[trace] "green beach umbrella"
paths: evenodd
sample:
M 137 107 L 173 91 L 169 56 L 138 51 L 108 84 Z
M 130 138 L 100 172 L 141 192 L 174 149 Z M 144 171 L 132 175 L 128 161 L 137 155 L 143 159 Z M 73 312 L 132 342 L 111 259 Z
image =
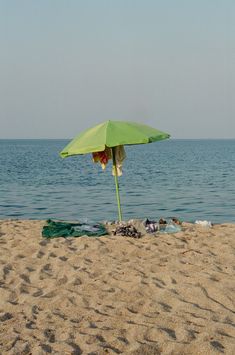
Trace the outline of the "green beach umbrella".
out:
M 109 120 L 84 131 L 74 138 L 60 153 L 61 157 L 63 158 L 71 156 L 104 151 L 106 147 L 111 148 L 112 154 L 113 166 L 116 172 L 115 176 L 116 192 L 118 207 L 119 220 L 122 221 L 122 215 L 120 201 L 117 173 L 117 168 L 115 158 L 115 147 L 122 145 L 126 145 L 145 144 L 166 139 L 171 136 L 168 134 L 146 125 L 133 122 L 123 121 L 113 121 Z

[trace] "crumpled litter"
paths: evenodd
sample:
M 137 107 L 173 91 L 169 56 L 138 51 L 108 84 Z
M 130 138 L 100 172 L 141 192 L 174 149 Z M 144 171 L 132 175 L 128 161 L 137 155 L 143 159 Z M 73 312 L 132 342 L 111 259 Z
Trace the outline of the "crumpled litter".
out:
M 141 238 L 142 235 L 141 234 L 133 225 L 129 224 L 124 224 L 117 226 L 112 232 L 113 235 L 118 235 L 130 237 L 137 238 L 137 239 Z
M 161 233 L 176 233 L 181 231 L 181 222 L 177 219 L 176 218 L 172 218 L 170 222 L 168 222 L 165 220 L 161 218 L 159 221 L 160 222 L 152 221 L 146 218 L 143 222 L 143 224 L 145 227 L 147 233 L 152 233 L 156 232 Z
M 146 218 L 143 222 L 143 224 L 145 227 L 147 233 L 153 233 L 159 230 L 159 223 L 155 221 L 152 221 Z
M 201 226 L 211 228 L 212 226 L 212 225 L 211 221 L 203 220 L 205 221 L 197 220 L 196 219 L 195 224 L 197 224 Z
M 161 231 L 158 232 L 162 233 L 166 233 L 167 234 L 172 233 L 176 233 L 181 231 L 182 230 L 180 226 L 178 225 L 173 224 L 175 223 L 170 223 L 168 224 L 167 224 L 165 228 L 159 230 Z

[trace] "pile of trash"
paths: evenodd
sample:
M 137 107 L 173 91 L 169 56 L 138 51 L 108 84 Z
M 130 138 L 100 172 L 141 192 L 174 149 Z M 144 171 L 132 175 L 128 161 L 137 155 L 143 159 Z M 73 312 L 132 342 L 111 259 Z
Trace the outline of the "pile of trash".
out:
M 121 221 L 123 222 L 116 222 L 116 228 L 111 231 L 112 235 L 118 235 L 123 236 L 132 237 L 137 239 L 142 237 L 143 235 L 147 233 L 151 234 L 156 233 L 176 233 L 182 231 L 181 222 L 177 218 L 173 218 L 168 222 L 162 218 L 157 221 L 150 220 L 147 218 L 138 224 L 136 220 L 131 220 L 127 222 Z
M 214 225 L 210 222 L 212 221 L 202 220 L 204 221 L 200 220 L 197 220 L 196 219 L 195 224 L 199 225 L 203 227 L 207 227 L 210 228 Z
M 46 225 L 43 227 L 42 234 L 43 238 L 72 237 L 88 236 L 95 237 L 100 237 L 111 233 L 113 235 L 130 237 L 138 239 L 142 237 L 146 233 L 154 235 L 163 233 L 167 234 L 180 232 L 184 228 L 181 221 L 174 217 L 168 221 L 162 218 L 157 221 L 146 218 L 142 221 L 133 219 L 126 222 L 122 221 L 97 223 L 87 220 L 74 223 L 62 221 L 47 220 Z M 209 221 L 203 220 L 196 220 L 194 224 L 201 226 L 201 227 L 212 228 L 213 224 Z M 115 225 L 116 229 L 110 230 L 111 225 Z
M 134 225 L 127 223 L 128 224 L 124 224 L 118 225 L 113 231 L 112 229 L 112 234 L 115 235 L 125 236 L 130 237 L 137 238 L 137 239 L 141 238 L 142 234 L 134 227 Z
M 176 233 L 181 231 L 182 230 L 181 225 L 182 223 L 176 218 L 172 218 L 169 223 L 165 220 L 161 218 L 160 218 L 158 222 L 156 221 L 152 221 L 146 218 L 143 222 L 143 224 L 147 233 L 157 233 L 155 232 L 164 233 Z

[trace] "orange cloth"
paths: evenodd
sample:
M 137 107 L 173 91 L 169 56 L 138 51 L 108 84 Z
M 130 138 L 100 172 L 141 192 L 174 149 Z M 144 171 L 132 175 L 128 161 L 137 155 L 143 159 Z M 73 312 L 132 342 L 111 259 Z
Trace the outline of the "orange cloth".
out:
M 105 169 L 109 159 L 111 159 L 112 155 L 111 154 L 111 149 L 107 147 L 106 147 L 104 151 L 96 152 L 92 153 L 93 158 L 93 162 L 98 163 L 96 162 L 100 162 L 101 165 L 103 170 Z

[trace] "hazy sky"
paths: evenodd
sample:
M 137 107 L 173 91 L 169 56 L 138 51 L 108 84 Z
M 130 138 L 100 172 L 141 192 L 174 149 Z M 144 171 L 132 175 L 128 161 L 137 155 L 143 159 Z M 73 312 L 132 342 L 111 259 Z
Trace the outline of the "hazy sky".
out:
M 0 138 L 71 138 L 82 130 L 108 119 L 126 120 L 143 122 L 169 133 L 175 138 L 235 138 L 235 0 L 73 0 L 0 0 Z

